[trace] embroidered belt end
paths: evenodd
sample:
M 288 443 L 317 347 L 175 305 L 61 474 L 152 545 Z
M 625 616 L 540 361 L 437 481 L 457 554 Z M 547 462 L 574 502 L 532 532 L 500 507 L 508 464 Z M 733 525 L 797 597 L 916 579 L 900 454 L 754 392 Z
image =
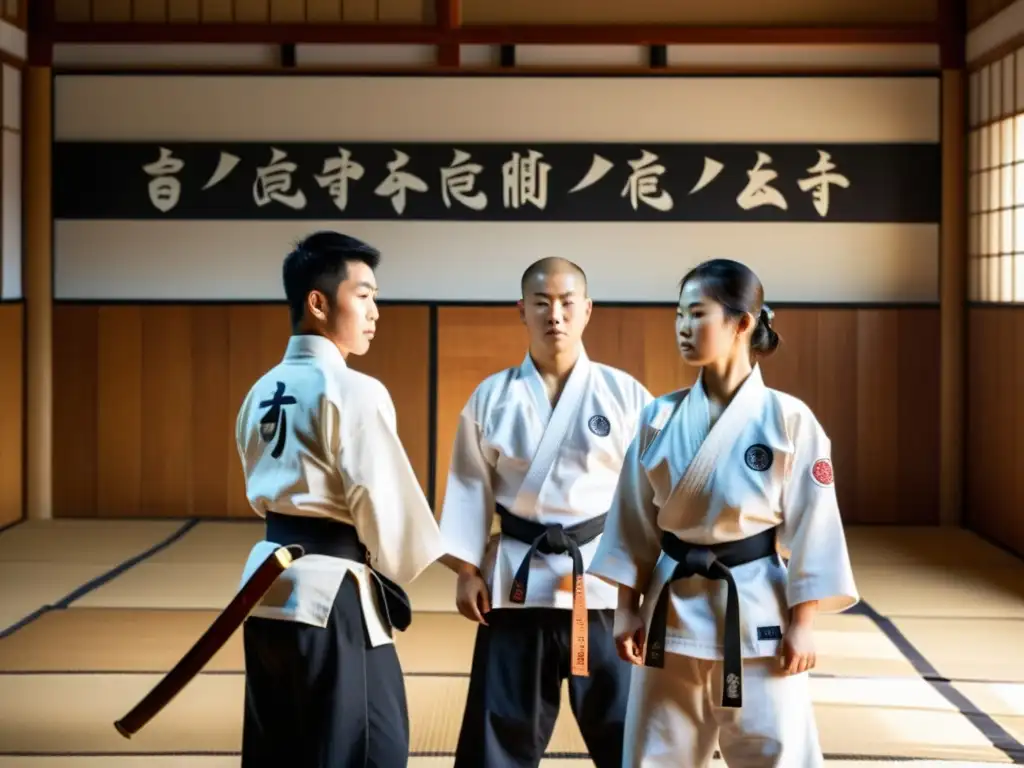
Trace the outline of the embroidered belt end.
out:
M 743 564 L 771 556 L 777 556 L 775 528 L 742 540 L 710 546 L 691 545 L 665 532 L 662 537 L 662 550 L 678 564 L 658 596 L 648 630 L 647 648 L 644 661 L 645 666 L 663 668 L 668 606 L 671 598 L 670 586 L 675 581 L 696 576 L 727 582 L 727 595 L 724 636 L 722 708 L 742 708 L 742 655 L 740 611 L 738 591 L 730 569 Z

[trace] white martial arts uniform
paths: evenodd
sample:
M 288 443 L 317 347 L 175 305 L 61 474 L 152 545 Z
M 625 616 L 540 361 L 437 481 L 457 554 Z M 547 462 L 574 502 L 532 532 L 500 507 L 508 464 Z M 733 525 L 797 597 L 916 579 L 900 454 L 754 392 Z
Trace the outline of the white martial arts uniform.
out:
M 583 349 L 554 407 L 529 353 L 521 365 L 489 376 L 477 388 L 460 414 L 440 524 L 447 552 L 479 568 L 489 586 L 492 611 L 478 632 L 469 696 L 456 761 L 457 767 L 486 768 L 537 764 L 549 739 L 557 712 L 562 680 L 571 666 L 587 675 L 570 677 L 570 693 L 581 729 L 599 765 L 618 765 L 630 667 L 617 658 L 610 632 L 618 590 L 601 580 L 583 574 L 600 540 L 601 519 L 611 502 L 621 466 L 643 407 L 654 399 L 642 384 L 625 372 L 591 361 Z M 573 558 L 568 554 L 538 552 L 529 560 L 528 578 L 514 601 L 516 575 L 531 551 L 531 544 L 513 537 L 507 527 L 522 519 L 543 526 L 597 523 L 596 538 L 579 545 L 589 627 L 575 639 L 589 638 L 588 651 L 570 650 Z M 498 505 L 506 533 L 491 537 L 491 524 Z
M 660 397 L 646 409 L 625 462 L 603 538 L 588 572 L 642 593 L 641 616 L 647 630 L 646 663 L 655 655 L 664 658 L 664 668 L 634 667 L 627 722 L 626 768 L 708 765 L 717 740 L 730 768 L 812 768 L 823 763 L 805 674 L 784 677 L 778 667 L 782 638 L 790 623 L 789 609 L 800 603 L 817 600 L 819 612 L 843 612 L 858 601 L 834 487 L 830 442 L 810 408 L 800 400 L 765 386 L 757 365 L 713 426 L 700 377 L 692 388 Z M 703 547 L 766 538 L 778 552 L 730 567 L 739 602 L 739 648 L 744 660 L 740 676 L 723 681 L 723 666 L 727 665 L 725 627 L 728 585 L 721 578 L 677 577 L 694 569 L 689 557 L 683 567 L 661 549 L 673 544 L 672 538 Z M 652 647 L 651 624 L 663 587 L 669 591 L 664 648 Z M 744 688 L 741 708 L 722 705 L 740 689 Z
M 305 555 L 284 572 L 246 623 L 247 701 L 242 765 L 275 765 L 370 764 L 405 765 L 408 727 L 403 678 L 394 649 L 381 576 L 403 585 L 411 581 L 443 553 L 439 529 L 397 433 L 395 410 L 389 393 L 379 381 L 349 368 L 335 344 L 318 335 L 292 335 L 283 360 L 260 378 L 245 397 L 236 424 L 237 445 L 245 473 L 247 498 L 258 515 L 267 519 L 268 538 L 274 526 L 310 542 Z M 242 575 L 242 583 L 276 547 L 293 541 L 263 540 L 253 547 Z M 331 543 L 347 536 L 343 557 Z M 316 553 L 321 541 L 332 554 Z M 297 737 L 287 735 L 288 728 L 300 729 Z

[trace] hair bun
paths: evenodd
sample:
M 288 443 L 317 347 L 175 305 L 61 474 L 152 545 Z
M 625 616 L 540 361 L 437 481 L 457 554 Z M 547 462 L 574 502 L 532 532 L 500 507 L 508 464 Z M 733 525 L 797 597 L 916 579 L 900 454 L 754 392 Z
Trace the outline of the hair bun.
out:
M 772 326 L 773 312 L 767 305 L 763 305 L 760 311 L 758 321 L 751 339 L 751 347 L 753 352 L 762 356 L 770 355 L 776 350 L 780 342 L 780 338 Z

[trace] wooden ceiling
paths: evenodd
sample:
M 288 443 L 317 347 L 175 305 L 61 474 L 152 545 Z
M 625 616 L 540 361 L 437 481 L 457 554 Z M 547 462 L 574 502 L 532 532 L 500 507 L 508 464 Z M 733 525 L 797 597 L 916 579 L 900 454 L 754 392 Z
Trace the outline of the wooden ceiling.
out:
M 717 0 L 713 3 L 654 0 L 361 0 L 31 0 L 0 0 L 6 16 L 28 30 L 30 48 L 40 64 L 53 43 L 193 43 L 414 43 L 438 45 L 438 63 L 457 63 L 457 47 L 468 44 L 699 44 L 938 44 L 942 49 L 942 67 L 960 68 L 968 17 L 974 25 L 1002 9 L 1010 0 L 772 0 Z

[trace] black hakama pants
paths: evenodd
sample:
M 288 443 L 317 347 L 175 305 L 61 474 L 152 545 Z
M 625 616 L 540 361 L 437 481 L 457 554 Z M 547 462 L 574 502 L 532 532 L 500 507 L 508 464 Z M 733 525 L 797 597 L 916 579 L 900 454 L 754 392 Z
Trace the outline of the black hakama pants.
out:
M 488 626 L 478 626 L 467 699 L 455 760 L 455 768 L 536 768 L 544 755 L 560 710 L 562 681 L 568 678 L 571 708 L 596 768 L 620 768 L 622 763 L 624 724 L 632 666 L 618 657 L 612 633 L 614 610 L 589 610 L 589 677 L 570 676 L 571 610 L 540 608 L 495 609 L 485 616 Z
M 355 579 L 347 575 L 338 593 L 326 627 L 322 628 L 295 622 L 252 617 L 244 623 L 246 681 L 241 768 L 405 768 L 409 750 L 409 723 L 403 675 L 394 645 L 370 647 Z

